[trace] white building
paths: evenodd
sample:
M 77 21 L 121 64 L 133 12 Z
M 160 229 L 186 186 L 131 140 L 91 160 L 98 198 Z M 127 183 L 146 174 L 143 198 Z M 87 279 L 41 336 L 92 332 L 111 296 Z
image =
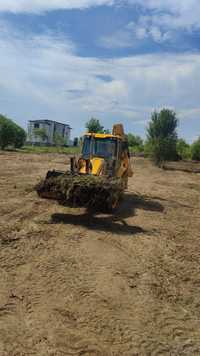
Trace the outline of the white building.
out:
M 33 120 L 29 121 L 28 126 L 28 142 L 32 144 L 38 145 L 42 144 L 45 145 L 56 145 L 54 144 L 69 145 L 70 143 L 70 139 L 71 127 L 67 124 L 65 124 L 50 120 L 44 120 L 46 119 L 42 120 Z

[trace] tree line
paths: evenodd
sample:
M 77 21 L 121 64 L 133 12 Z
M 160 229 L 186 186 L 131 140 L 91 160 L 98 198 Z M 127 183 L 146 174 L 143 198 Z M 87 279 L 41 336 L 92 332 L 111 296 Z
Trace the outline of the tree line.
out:
M 26 141 L 27 135 L 25 130 L 19 126 L 13 121 L 5 116 L 0 114 L 0 149 L 3 150 L 9 147 L 16 148 L 20 148 L 24 146 Z M 43 128 L 38 128 L 34 129 L 34 135 L 44 141 L 48 138 L 48 136 L 45 129 Z M 67 143 L 63 137 L 60 134 L 56 133 L 54 135 L 54 141 L 55 145 L 62 146 L 66 145 Z
M 167 109 L 163 109 L 159 112 L 155 111 L 151 116 L 151 119 L 148 125 L 146 134 L 146 140 L 144 140 L 139 136 L 132 133 L 127 133 L 127 138 L 129 146 L 131 152 L 136 153 L 142 153 L 146 156 L 152 158 L 156 164 L 160 165 L 164 161 L 184 159 L 200 160 L 200 137 L 190 145 L 183 139 L 178 137 L 177 131 L 178 123 L 178 119 L 176 114 L 174 111 Z M 4 150 L 8 147 L 20 148 L 25 145 L 26 137 L 26 132 L 19 126 L 10 119 L 3 115 L 0 115 L 0 149 Z M 109 134 L 110 130 L 106 129 L 97 118 L 91 118 L 85 125 L 88 132 L 101 133 Z M 41 129 L 34 133 L 42 138 L 46 138 L 46 133 Z M 78 146 L 80 140 L 76 137 L 74 140 L 74 146 Z M 57 144 L 62 144 L 60 137 L 55 137 Z
M 127 138 L 129 146 L 131 152 L 136 153 L 142 153 L 146 156 L 152 158 L 154 162 L 158 165 L 165 161 L 172 161 L 176 160 L 185 159 L 200 160 L 200 136 L 191 146 L 183 139 L 178 137 L 177 131 L 178 123 L 178 119 L 176 113 L 172 110 L 167 109 L 163 109 L 159 112 L 156 111 L 152 113 L 151 118 L 146 131 L 146 140 L 144 140 L 139 136 L 132 133 L 127 133 Z M 101 124 L 99 120 L 93 118 L 86 123 L 86 129 L 90 132 L 102 133 L 107 132 Z
M 15 148 L 20 148 L 25 144 L 26 138 L 26 134 L 25 130 L 24 130 L 10 119 L 5 116 L 0 114 L 0 148 L 3 150 L 9 146 L 11 146 Z

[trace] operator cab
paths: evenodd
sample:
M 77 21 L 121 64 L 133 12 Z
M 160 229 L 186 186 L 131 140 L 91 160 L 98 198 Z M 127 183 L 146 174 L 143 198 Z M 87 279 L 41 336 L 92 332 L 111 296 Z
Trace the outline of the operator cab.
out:
M 119 141 L 122 141 L 117 138 L 112 136 L 113 135 L 107 136 L 109 135 L 85 135 L 84 138 L 82 150 L 82 157 L 85 159 L 96 157 L 102 158 L 106 160 L 113 160 L 117 158 L 118 153 Z

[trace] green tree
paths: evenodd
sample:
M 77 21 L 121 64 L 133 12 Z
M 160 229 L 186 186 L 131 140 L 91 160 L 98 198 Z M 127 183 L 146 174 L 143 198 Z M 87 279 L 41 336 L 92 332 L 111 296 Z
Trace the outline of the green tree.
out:
M 182 158 L 180 159 L 190 159 L 191 157 L 191 149 L 189 144 L 183 139 L 178 139 L 177 142 L 176 146 L 178 155 L 180 155 L 178 156 Z
M 63 146 L 67 144 L 66 140 L 65 139 L 61 134 L 57 133 L 55 133 L 54 136 L 54 141 L 55 145 L 59 146 Z
M 35 128 L 33 131 L 34 135 L 39 138 L 43 141 L 45 141 L 48 137 L 47 133 L 46 132 L 45 128 Z
M 24 145 L 26 138 L 26 134 L 24 130 L 10 119 L 2 115 L 0 115 L 0 145 L 1 149 L 4 149 L 9 146 L 14 146 L 12 147 L 18 148 L 22 147 Z
M 131 147 L 138 146 L 143 146 L 143 141 L 140 136 L 136 136 L 130 133 L 128 133 L 127 137 L 129 146 Z
M 147 144 L 151 151 L 151 156 L 155 162 L 158 166 L 161 162 L 168 160 L 175 160 L 178 158 L 176 146 L 177 142 L 177 133 L 176 131 L 178 123 L 178 120 L 174 111 L 168 109 L 164 109 L 159 112 L 154 112 L 151 117 L 151 120 L 148 127 L 147 132 Z
M 15 131 L 14 127 L 11 122 L 7 121 L 5 121 L 1 120 L 0 125 L 0 145 L 2 150 L 4 150 L 7 146 L 12 145 L 14 144 L 15 138 Z
M 191 152 L 192 158 L 193 160 L 197 160 L 200 161 L 200 137 L 192 144 L 191 148 Z
M 25 130 L 23 129 L 19 126 L 14 123 L 13 122 L 15 129 L 15 134 L 14 147 L 17 148 L 22 148 L 20 147 L 24 146 L 26 139 L 27 136 Z
M 143 141 L 140 136 L 133 135 L 132 133 L 128 133 L 127 138 L 129 147 L 131 152 L 136 153 L 140 153 L 144 151 L 144 146 Z
M 96 133 L 104 133 L 104 127 L 101 125 L 99 120 L 94 118 L 91 118 L 86 124 L 86 126 L 85 124 L 87 130 L 89 131 L 87 132 Z
M 144 144 L 144 156 L 147 157 L 151 157 L 153 151 L 153 147 L 152 143 L 148 140 L 146 140 Z

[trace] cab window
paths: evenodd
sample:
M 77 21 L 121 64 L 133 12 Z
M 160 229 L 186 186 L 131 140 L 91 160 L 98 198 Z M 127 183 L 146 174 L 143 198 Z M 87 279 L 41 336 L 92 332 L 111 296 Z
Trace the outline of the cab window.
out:
M 101 139 L 95 138 L 94 140 L 93 151 L 93 155 L 96 156 L 108 158 L 112 158 L 116 157 L 117 151 L 117 142 L 115 139 L 109 138 Z
M 84 140 L 82 149 L 82 153 L 83 157 L 87 157 L 86 158 L 90 156 L 91 150 L 91 137 L 85 137 Z

